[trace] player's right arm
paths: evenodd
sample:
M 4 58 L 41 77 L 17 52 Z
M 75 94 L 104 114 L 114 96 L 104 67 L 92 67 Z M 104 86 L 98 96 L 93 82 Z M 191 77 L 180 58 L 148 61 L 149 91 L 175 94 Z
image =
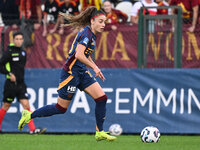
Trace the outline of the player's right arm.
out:
M 96 64 L 91 61 L 85 56 L 84 52 L 86 48 L 87 47 L 81 44 L 78 44 L 77 46 L 77 50 L 75 56 L 78 60 L 87 66 L 91 68 L 92 68 L 95 73 L 95 76 L 99 76 L 102 80 L 103 82 L 105 79 L 101 71 L 97 66 Z
M 1 59 L 0 60 L 0 73 L 4 74 L 8 74 L 10 76 L 10 80 L 13 82 L 16 82 L 16 77 L 15 76 L 11 71 L 10 65 L 9 62 L 11 59 L 11 53 L 8 49 L 6 52 L 5 51 Z
M 0 73 L 4 74 L 8 74 L 12 71 L 9 70 L 9 66 L 7 65 L 6 67 L 7 62 L 8 64 L 11 58 L 11 55 L 9 50 L 8 50 L 6 51 L 5 51 L 1 59 L 0 60 Z

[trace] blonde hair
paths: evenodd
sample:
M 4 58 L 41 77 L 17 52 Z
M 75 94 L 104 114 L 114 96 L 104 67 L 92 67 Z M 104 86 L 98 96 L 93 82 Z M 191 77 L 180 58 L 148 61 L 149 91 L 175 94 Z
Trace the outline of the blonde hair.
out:
M 79 14 L 74 16 L 70 15 L 67 15 L 63 13 L 60 13 L 60 15 L 62 15 L 65 19 L 69 21 L 69 24 L 64 24 L 64 26 L 70 26 L 74 29 L 79 29 L 83 27 L 91 24 L 91 22 L 90 22 L 93 17 L 100 14 L 104 14 L 105 16 L 105 12 L 102 10 L 96 10 L 98 9 L 94 6 L 91 6 L 89 7 L 85 10 L 83 11 Z

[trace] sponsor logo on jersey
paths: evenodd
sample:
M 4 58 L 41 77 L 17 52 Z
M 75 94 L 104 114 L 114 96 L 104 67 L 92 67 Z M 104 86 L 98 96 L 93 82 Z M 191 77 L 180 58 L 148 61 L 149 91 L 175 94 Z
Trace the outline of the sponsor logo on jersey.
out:
M 76 89 L 76 87 L 74 86 L 68 86 L 67 88 L 67 92 L 71 93 L 75 93 Z
M 26 95 L 24 96 L 29 97 L 29 94 L 27 93 L 24 94 Z
M 19 57 L 13 57 L 12 60 L 15 61 L 19 61 Z
M 83 43 L 87 45 L 89 41 L 89 40 L 86 36 L 83 41 Z

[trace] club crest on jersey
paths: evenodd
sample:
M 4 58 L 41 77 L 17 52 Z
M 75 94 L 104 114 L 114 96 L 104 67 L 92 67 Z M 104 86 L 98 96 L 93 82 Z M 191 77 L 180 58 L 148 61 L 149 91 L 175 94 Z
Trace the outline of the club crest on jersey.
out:
M 25 96 L 28 97 L 29 97 L 29 93 L 25 93 Z
M 27 54 L 23 51 L 22 50 L 22 55 L 25 56 Z
M 67 88 L 67 92 L 71 93 L 75 93 L 76 89 L 76 87 L 74 86 L 68 86 Z
M 89 41 L 89 40 L 86 36 L 83 41 L 83 43 L 87 45 Z

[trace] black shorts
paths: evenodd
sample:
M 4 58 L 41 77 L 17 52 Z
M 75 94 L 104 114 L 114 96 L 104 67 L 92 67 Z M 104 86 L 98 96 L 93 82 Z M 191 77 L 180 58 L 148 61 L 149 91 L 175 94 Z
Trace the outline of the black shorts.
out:
M 13 102 L 15 97 L 17 97 L 18 102 L 21 99 L 28 99 L 28 95 L 27 91 L 26 87 L 27 88 L 25 83 L 24 82 L 20 83 L 17 83 L 17 84 L 13 82 L 11 82 L 8 78 L 5 82 L 4 86 L 4 90 L 3 94 L 4 94 L 3 98 L 3 102 L 13 103 L 11 102 Z

